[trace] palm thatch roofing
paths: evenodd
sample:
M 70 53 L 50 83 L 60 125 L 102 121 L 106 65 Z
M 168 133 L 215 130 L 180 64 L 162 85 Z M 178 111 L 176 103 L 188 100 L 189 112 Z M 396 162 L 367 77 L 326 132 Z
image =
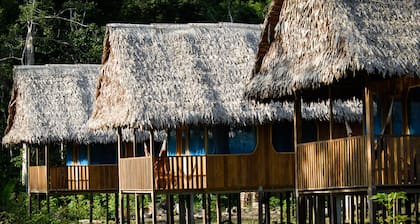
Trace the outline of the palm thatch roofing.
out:
M 262 99 L 282 98 L 283 96 L 292 95 L 295 91 L 309 89 L 316 89 L 344 79 L 356 76 L 362 79 L 370 77 L 382 78 L 408 76 L 420 77 L 419 43 L 420 31 L 420 20 L 419 1 L 409 0 L 383 0 L 379 1 L 363 0 L 319 0 L 315 1 L 279 0 L 273 0 L 271 7 L 265 21 L 252 78 L 247 85 L 246 95 L 251 98 Z
M 93 131 L 87 128 L 86 124 L 93 108 L 93 103 L 96 84 L 99 71 L 99 65 L 85 65 L 77 64 L 72 65 L 18 66 L 14 68 L 14 79 L 12 97 L 9 106 L 9 112 L 8 123 L 2 143 L 6 144 L 29 143 L 40 144 L 54 142 L 102 143 L 116 142 L 116 132 L 111 130 L 105 131 Z M 123 138 L 127 140 L 133 135 L 127 130 L 123 132 Z M 146 133 L 137 133 L 138 140 L 148 138 Z
M 293 107 L 290 103 L 273 102 L 264 104 L 244 99 L 245 83 L 250 77 L 259 38 L 261 25 L 222 23 L 215 24 L 156 24 L 146 25 L 124 24 L 107 24 L 102 67 L 97 88 L 95 107 L 89 122 L 90 127 L 96 129 L 104 129 L 122 127 L 152 129 L 174 128 L 183 125 L 192 125 L 233 124 L 240 125 L 292 119 Z M 338 119 L 347 117 L 351 120 L 358 120 L 361 115 L 361 105 L 357 100 L 336 105 L 335 112 Z M 318 109 L 307 108 L 302 114 L 307 119 L 328 118 L 328 107 L 325 103 L 318 105 Z

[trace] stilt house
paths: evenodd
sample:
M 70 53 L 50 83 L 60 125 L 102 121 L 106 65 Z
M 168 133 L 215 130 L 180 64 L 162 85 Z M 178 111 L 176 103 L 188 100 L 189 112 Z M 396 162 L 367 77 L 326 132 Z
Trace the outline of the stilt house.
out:
M 368 210 L 370 223 L 375 223 L 376 206 L 371 202 L 371 196 L 377 192 L 404 191 L 408 193 L 405 214 L 419 223 L 420 165 L 419 159 L 420 149 L 420 114 L 418 110 L 420 105 L 420 78 L 419 39 L 420 33 L 419 4 L 415 1 L 348 1 L 342 0 L 322 1 L 290 1 L 274 0 L 265 21 L 252 78 L 247 85 L 246 96 L 263 101 L 295 99 L 295 116 L 296 184 L 300 215 L 299 223 L 304 223 L 305 216 L 311 220 L 315 211 L 317 223 L 325 221 L 325 197 L 330 201 L 328 214 L 332 223 L 342 223 L 346 220 L 363 222 Z M 364 131 L 362 135 L 342 138 L 335 136 L 336 130 L 333 124 L 334 119 L 330 119 L 330 140 L 302 143 L 301 102 L 314 102 L 326 99 L 347 99 L 354 96 L 364 101 Z M 346 204 L 333 201 L 342 199 L 343 195 L 349 195 L 347 204 L 350 209 L 335 209 Z M 368 208 L 364 202 L 369 201 Z
M 8 125 L 2 143 L 8 145 L 22 144 L 27 154 L 28 180 L 28 194 L 36 194 L 106 192 L 118 192 L 118 176 L 116 143 L 117 139 L 115 131 L 92 131 L 87 128 L 86 123 L 93 107 L 94 94 L 100 65 L 77 65 L 53 65 L 19 66 L 14 68 L 14 79 L 12 96 L 9 106 Z
M 116 24 L 107 25 L 102 67 L 96 96 L 96 105 L 88 125 L 94 129 L 123 128 L 154 130 L 167 129 L 168 137 L 166 146 L 151 147 L 150 156 L 139 156 L 129 157 L 119 156 L 119 184 L 121 193 L 162 193 L 173 194 L 180 193 L 262 191 L 291 191 L 295 187 L 292 114 L 292 104 L 275 102 L 264 104 L 253 101 L 248 101 L 243 98 L 245 83 L 251 73 L 260 33 L 260 25 L 221 23 L 217 24 L 154 24 L 150 25 Z M 355 100 L 338 103 L 335 109 L 338 119 L 342 124 L 342 133 L 346 136 L 344 122 L 345 118 L 356 132 L 360 131 L 361 104 Z M 309 139 L 318 134 L 317 126 L 309 121 L 316 119 L 327 121 L 329 108 L 324 102 L 312 106 L 308 105 L 303 113 L 308 125 L 314 132 L 308 132 Z M 139 154 L 143 149 L 134 147 L 132 155 Z M 318 128 L 323 129 L 325 122 L 319 122 Z

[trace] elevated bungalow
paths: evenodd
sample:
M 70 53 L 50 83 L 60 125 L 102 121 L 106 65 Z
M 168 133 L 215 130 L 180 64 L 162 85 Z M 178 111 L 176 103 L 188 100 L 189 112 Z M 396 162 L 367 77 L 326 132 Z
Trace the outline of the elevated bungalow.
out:
M 117 145 L 117 136 L 115 131 L 92 131 L 87 128 L 86 124 L 93 107 L 94 94 L 100 65 L 71 65 L 18 66 L 14 68 L 14 79 L 12 96 L 9 106 L 9 114 L 7 128 L 2 143 L 6 145 L 15 145 L 22 144 L 27 155 L 28 187 L 29 198 L 34 194 L 46 194 L 48 200 L 48 195 L 55 194 L 95 193 L 96 192 L 109 193 L 118 191 Z M 125 131 L 124 139 L 133 139 L 129 132 Z M 139 139 L 143 140 L 147 137 L 137 133 Z
M 293 144 L 292 139 L 292 104 L 275 102 L 264 104 L 253 101 L 248 101 L 243 98 L 245 82 L 249 77 L 256 51 L 260 29 L 259 25 L 221 23 L 217 24 L 154 24 L 150 25 L 112 24 L 107 25 L 102 67 L 97 90 L 95 107 L 88 125 L 95 129 L 124 128 L 150 130 L 166 129 L 168 133 L 167 145 L 151 148 L 150 156 L 139 156 L 129 157 L 119 156 L 119 184 L 121 193 L 163 193 L 167 194 L 256 191 L 292 191 L 295 185 Z M 346 136 L 344 122 L 345 118 L 356 132 L 361 130 L 357 124 L 361 116 L 361 104 L 354 100 L 339 103 L 335 108 L 336 118 L 341 121 L 342 134 Z M 303 115 L 306 120 L 328 120 L 329 104 L 320 103 L 306 108 Z M 132 155 L 138 154 L 144 150 L 134 147 Z M 317 128 L 308 122 L 312 130 Z M 325 122 L 319 122 L 321 129 Z
M 405 191 L 409 193 L 409 200 L 405 204 L 405 213 L 414 221 L 419 222 L 420 165 L 419 161 L 420 147 L 420 122 L 419 118 L 420 92 L 419 46 L 420 26 L 418 3 L 414 1 L 346 1 L 342 0 L 324 1 L 288 1 L 274 0 L 265 21 L 252 78 L 247 85 L 246 95 L 251 98 L 266 101 L 275 99 L 280 100 L 295 99 L 295 120 L 296 180 L 301 222 L 305 215 L 312 220 L 312 211 L 316 211 L 316 218 L 312 221 L 323 222 L 323 205 L 324 195 L 331 195 L 329 215 L 332 223 L 342 223 L 347 214 L 347 220 L 364 222 L 365 206 L 354 206 L 366 198 L 350 197 L 351 214 L 338 212 L 333 209 L 338 205 L 332 201 L 346 194 L 372 195 L 377 192 L 398 191 Z M 325 99 L 346 99 L 353 96 L 364 100 L 364 135 L 341 138 L 337 138 L 332 134 L 330 140 L 301 143 L 301 100 L 313 102 Z M 375 206 L 369 205 L 370 223 L 375 222 Z M 305 205 L 314 205 L 314 200 L 321 201 L 315 209 L 305 209 Z M 336 129 L 331 126 L 331 133 L 335 133 Z

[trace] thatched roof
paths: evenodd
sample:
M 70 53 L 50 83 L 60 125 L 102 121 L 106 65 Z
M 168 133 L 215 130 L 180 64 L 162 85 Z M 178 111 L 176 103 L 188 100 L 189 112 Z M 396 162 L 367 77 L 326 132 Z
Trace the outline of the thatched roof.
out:
M 14 68 L 14 80 L 12 98 L 9 105 L 9 112 L 8 123 L 5 135 L 3 139 L 3 144 L 14 144 L 23 142 L 28 143 L 43 143 L 56 142 L 103 143 L 116 142 L 116 132 L 111 130 L 107 131 L 92 131 L 87 128 L 86 124 L 92 110 L 96 83 L 99 72 L 99 65 L 78 65 L 57 65 L 35 66 L 18 66 Z M 128 139 L 133 133 L 125 129 L 123 133 L 124 139 Z M 137 133 L 138 139 L 148 138 L 146 133 Z
M 292 94 L 297 90 L 318 88 L 355 75 L 382 77 L 416 76 L 420 77 L 419 43 L 420 31 L 420 20 L 419 1 L 407 0 L 402 1 L 390 0 L 373 1 L 367 0 L 328 0 L 306 1 L 288 0 L 273 0 L 270 10 L 265 22 L 254 71 L 254 75 L 247 87 L 246 95 L 252 98 L 263 99 L 277 98 Z
M 95 129 L 102 129 L 122 127 L 153 129 L 171 128 L 186 125 L 202 124 L 206 125 L 217 124 L 238 124 L 261 123 L 286 119 L 291 121 L 293 108 L 291 104 L 287 103 L 273 102 L 265 105 L 254 101 L 248 101 L 243 98 L 245 83 L 249 78 L 255 55 L 260 31 L 260 25 L 220 23 L 216 24 L 159 24 L 145 25 L 123 24 L 108 24 L 104 44 L 103 65 L 99 79 L 95 107 L 88 125 Z M 361 106 L 354 108 L 352 102 L 336 106 L 337 118 L 346 116 L 355 117 L 361 114 Z M 328 109 L 320 105 L 316 113 L 302 113 L 306 119 L 328 117 Z M 359 108 L 358 115 L 345 113 Z

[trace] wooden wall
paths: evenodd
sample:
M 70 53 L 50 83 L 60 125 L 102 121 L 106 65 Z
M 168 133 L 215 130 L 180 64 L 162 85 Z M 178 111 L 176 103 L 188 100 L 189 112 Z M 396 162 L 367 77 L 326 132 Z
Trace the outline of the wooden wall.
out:
M 294 188 L 294 153 L 277 153 L 271 143 L 271 131 L 269 126 L 260 126 L 258 129 L 258 137 L 256 149 L 252 154 L 246 155 L 207 155 L 207 187 L 208 191 L 215 190 L 257 190 L 260 186 L 264 189 L 269 189 Z
M 120 184 L 120 190 L 125 191 L 151 191 L 153 188 L 153 184 L 152 177 L 153 179 L 152 157 L 134 157 L 130 158 L 125 158 L 119 160 L 121 174 L 119 178 Z
M 46 171 L 47 167 L 45 166 L 30 166 L 29 169 L 29 186 L 30 192 L 39 193 L 46 193 L 47 191 L 47 175 Z

